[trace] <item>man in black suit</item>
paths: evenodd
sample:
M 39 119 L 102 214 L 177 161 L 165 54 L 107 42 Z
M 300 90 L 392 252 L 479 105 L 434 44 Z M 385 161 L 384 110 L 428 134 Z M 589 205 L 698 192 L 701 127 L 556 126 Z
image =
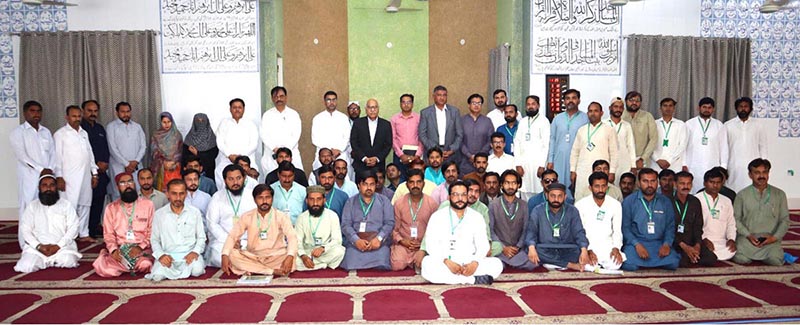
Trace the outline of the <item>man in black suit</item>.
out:
M 461 116 L 458 108 L 447 104 L 447 89 L 441 85 L 437 85 L 433 91 L 433 98 L 434 104 L 424 109 L 420 113 L 420 123 L 418 129 L 419 137 L 425 148 L 425 151 L 438 146 L 443 152 L 444 161 L 453 161 L 459 164 L 461 157 L 459 152 L 463 136 L 463 131 L 461 123 Z M 440 119 L 444 119 L 443 123 Z
M 369 99 L 366 104 L 366 116 L 356 119 L 352 126 L 350 138 L 350 144 L 352 151 L 353 167 L 357 175 L 365 170 L 370 169 L 384 170 L 386 158 L 392 148 L 392 129 L 391 125 L 387 120 L 378 117 L 379 111 L 379 105 L 376 99 Z

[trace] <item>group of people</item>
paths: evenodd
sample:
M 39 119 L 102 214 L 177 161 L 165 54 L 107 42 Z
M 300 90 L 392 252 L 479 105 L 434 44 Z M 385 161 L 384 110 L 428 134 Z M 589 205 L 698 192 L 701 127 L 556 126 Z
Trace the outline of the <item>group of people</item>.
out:
M 19 164 L 21 212 L 20 242 L 23 252 L 15 270 L 28 273 L 47 267 L 75 267 L 81 256 L 74 241 L 103 236 L 105 247 L 93 264 L 97 274 L 110 277 L 136 271 L 155 281 L 199 276 L 208 264 L 229 273 L 286 275 L 295 271 L 325 268 L 401 270 L 412 267 L 430 282 L 491 284 L 507 266 L 531 271 L 537 267 L 602 272 L 653 267 L 672 269 L 693 264 L 708 265 L 731 258 L 739 264 L 759 260 L 775 266 L 784 263 L 780 241 L 788 228 L 788 206 L 784 192 L 768 184 L 770 164 L 766 157 L 764 129 L 750 117 L 753 101 L 746 97 L 736 101 L 737 118 L 724 124 L 713 118 L 714 101 L 706 97 L 699 102 L 698 127 L 673 118 L 675 100 L 661 100 L 661 120 L 640 109 L 641 95 L 636 92 L 612 100 L 606 121 L 601 103 L 589 103 L 586 114 L 578 109 L 581 93 L 571 88 L 564 93 L 565 110 L 550 122 L 539 109 L 539 97 L 526 97 L 524 118 L 502 89 L 493 93 L 494 108 L 484 116 L 482 95 L 468 97 L 469 113 L 460 117 L 459 109 L 447 103 L 447 88 L 437 85 L 432 94 L 434 104 L 416 113 L 413 94 L 400 96 L 400 111 L 388 121 L 380 117 L 378 100 L 368 99 L 364 118 L 357 102 L 348 103 L 347 115 L 337 110 L 338 95 L 330 90 L 323 95 L 324 110 L 312 118 L 312 142 L 317 148 L 311 171 L 306 177 L 297 146 L 302 131 L 300 115 L 287 105 L 287 89 L 275 86 L 271 92 L 274 107 L 264 112 L 260 126 L 244 118 L 244 100 L 230 100 L 230 115 L 213 130 L 206 114 L 197 114 L 185 139 L 169 113 L 161 113 L 161 128 L 151 136 L 149 167 L 141 166 L 147 146 L 141 126 L 130 120 L 131 104 L 116 104 L 117 119 L 107 125 L 108 132 L 97 121 L 99 106 L 93 99 L 66 109 L 67 124 L 52 136 L 40 122 L 43 107 L 32 100 L 22 107 L 26 121 L 10 135 Z M 261 144 L 264 155 L 258 161 L 256 155 Z

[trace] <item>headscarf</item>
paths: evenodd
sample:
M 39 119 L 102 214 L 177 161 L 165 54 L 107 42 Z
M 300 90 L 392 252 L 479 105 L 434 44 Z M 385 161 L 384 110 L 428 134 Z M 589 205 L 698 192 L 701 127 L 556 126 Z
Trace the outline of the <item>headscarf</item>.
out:
M 194 146 L 199 151 L 208 151 L 216 146 L 216 137 L 211 127 L 208 117 L 205 113 L 198 113 L 194 115 L 192 127 L 185 137 L 184 143 L 189 146 Z
M 154 136 L 158 144 L 158 148 L 166 157 L 170 157 L 181 150 L 180 145 L 182 141 L 182 137 L 176 126 L 172 115 L 167 112 L 162 112 L 159 117 L 159 123 L 166 116 L 172 123 L 170 130 L 164 130 L 162 126 L 155 132 Z

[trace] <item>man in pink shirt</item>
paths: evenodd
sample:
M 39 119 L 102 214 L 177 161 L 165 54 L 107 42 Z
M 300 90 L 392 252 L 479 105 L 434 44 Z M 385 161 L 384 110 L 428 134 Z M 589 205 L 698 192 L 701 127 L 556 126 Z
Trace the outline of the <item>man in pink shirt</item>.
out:
M 136 191 L 133 177 L 130 173 L 124 172 L 115 176 L 115 182 L 119 190 L 120 198 L 107 205 L 103 217 L 103 235 L 106 248 L 102 250 L 93 264 L 95 272 L 102 277 L 116 277 L 126 272 L 133 274 L 137 272 L 148 273 L 154 261 L 150 245 L 151 230 L 154 212 L 154 206 L 151 200 L 144 197 L 140 197 Z
M 408 168 L 410 163 L 416 158 L 422 158 L 423 146 L 418 135 L 418 128 L 420 121 L 420 115 L 413 111 L 414 96 L 410 94 L 402 94 L 400 100 L 401 112 L 394 115 L 390 120 L 393 135 L 392 139 L 394 154 L 394 161 L 401 173 L 401 182 L 405 181 Z M 413 155 L 404 153 L 403 146 L 417 147 Z M 414 151 L 410 149 L 407 151 Z

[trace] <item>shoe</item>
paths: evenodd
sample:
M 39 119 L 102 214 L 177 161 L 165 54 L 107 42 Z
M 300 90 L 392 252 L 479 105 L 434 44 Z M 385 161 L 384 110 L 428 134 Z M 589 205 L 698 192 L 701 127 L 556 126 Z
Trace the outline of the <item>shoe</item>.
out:
M 566 268 L 551 264 L 543 264 L 542 266 L 546 268 L 547 270 L 552 271 L 556 270 L 561 271 L 566 270 Z
M 475 276 L 475 284 L 482 285 L 490 285 L 493 283 L 494 279 L 494 278 L 489 275 L 482 275 L 480 276 Z

